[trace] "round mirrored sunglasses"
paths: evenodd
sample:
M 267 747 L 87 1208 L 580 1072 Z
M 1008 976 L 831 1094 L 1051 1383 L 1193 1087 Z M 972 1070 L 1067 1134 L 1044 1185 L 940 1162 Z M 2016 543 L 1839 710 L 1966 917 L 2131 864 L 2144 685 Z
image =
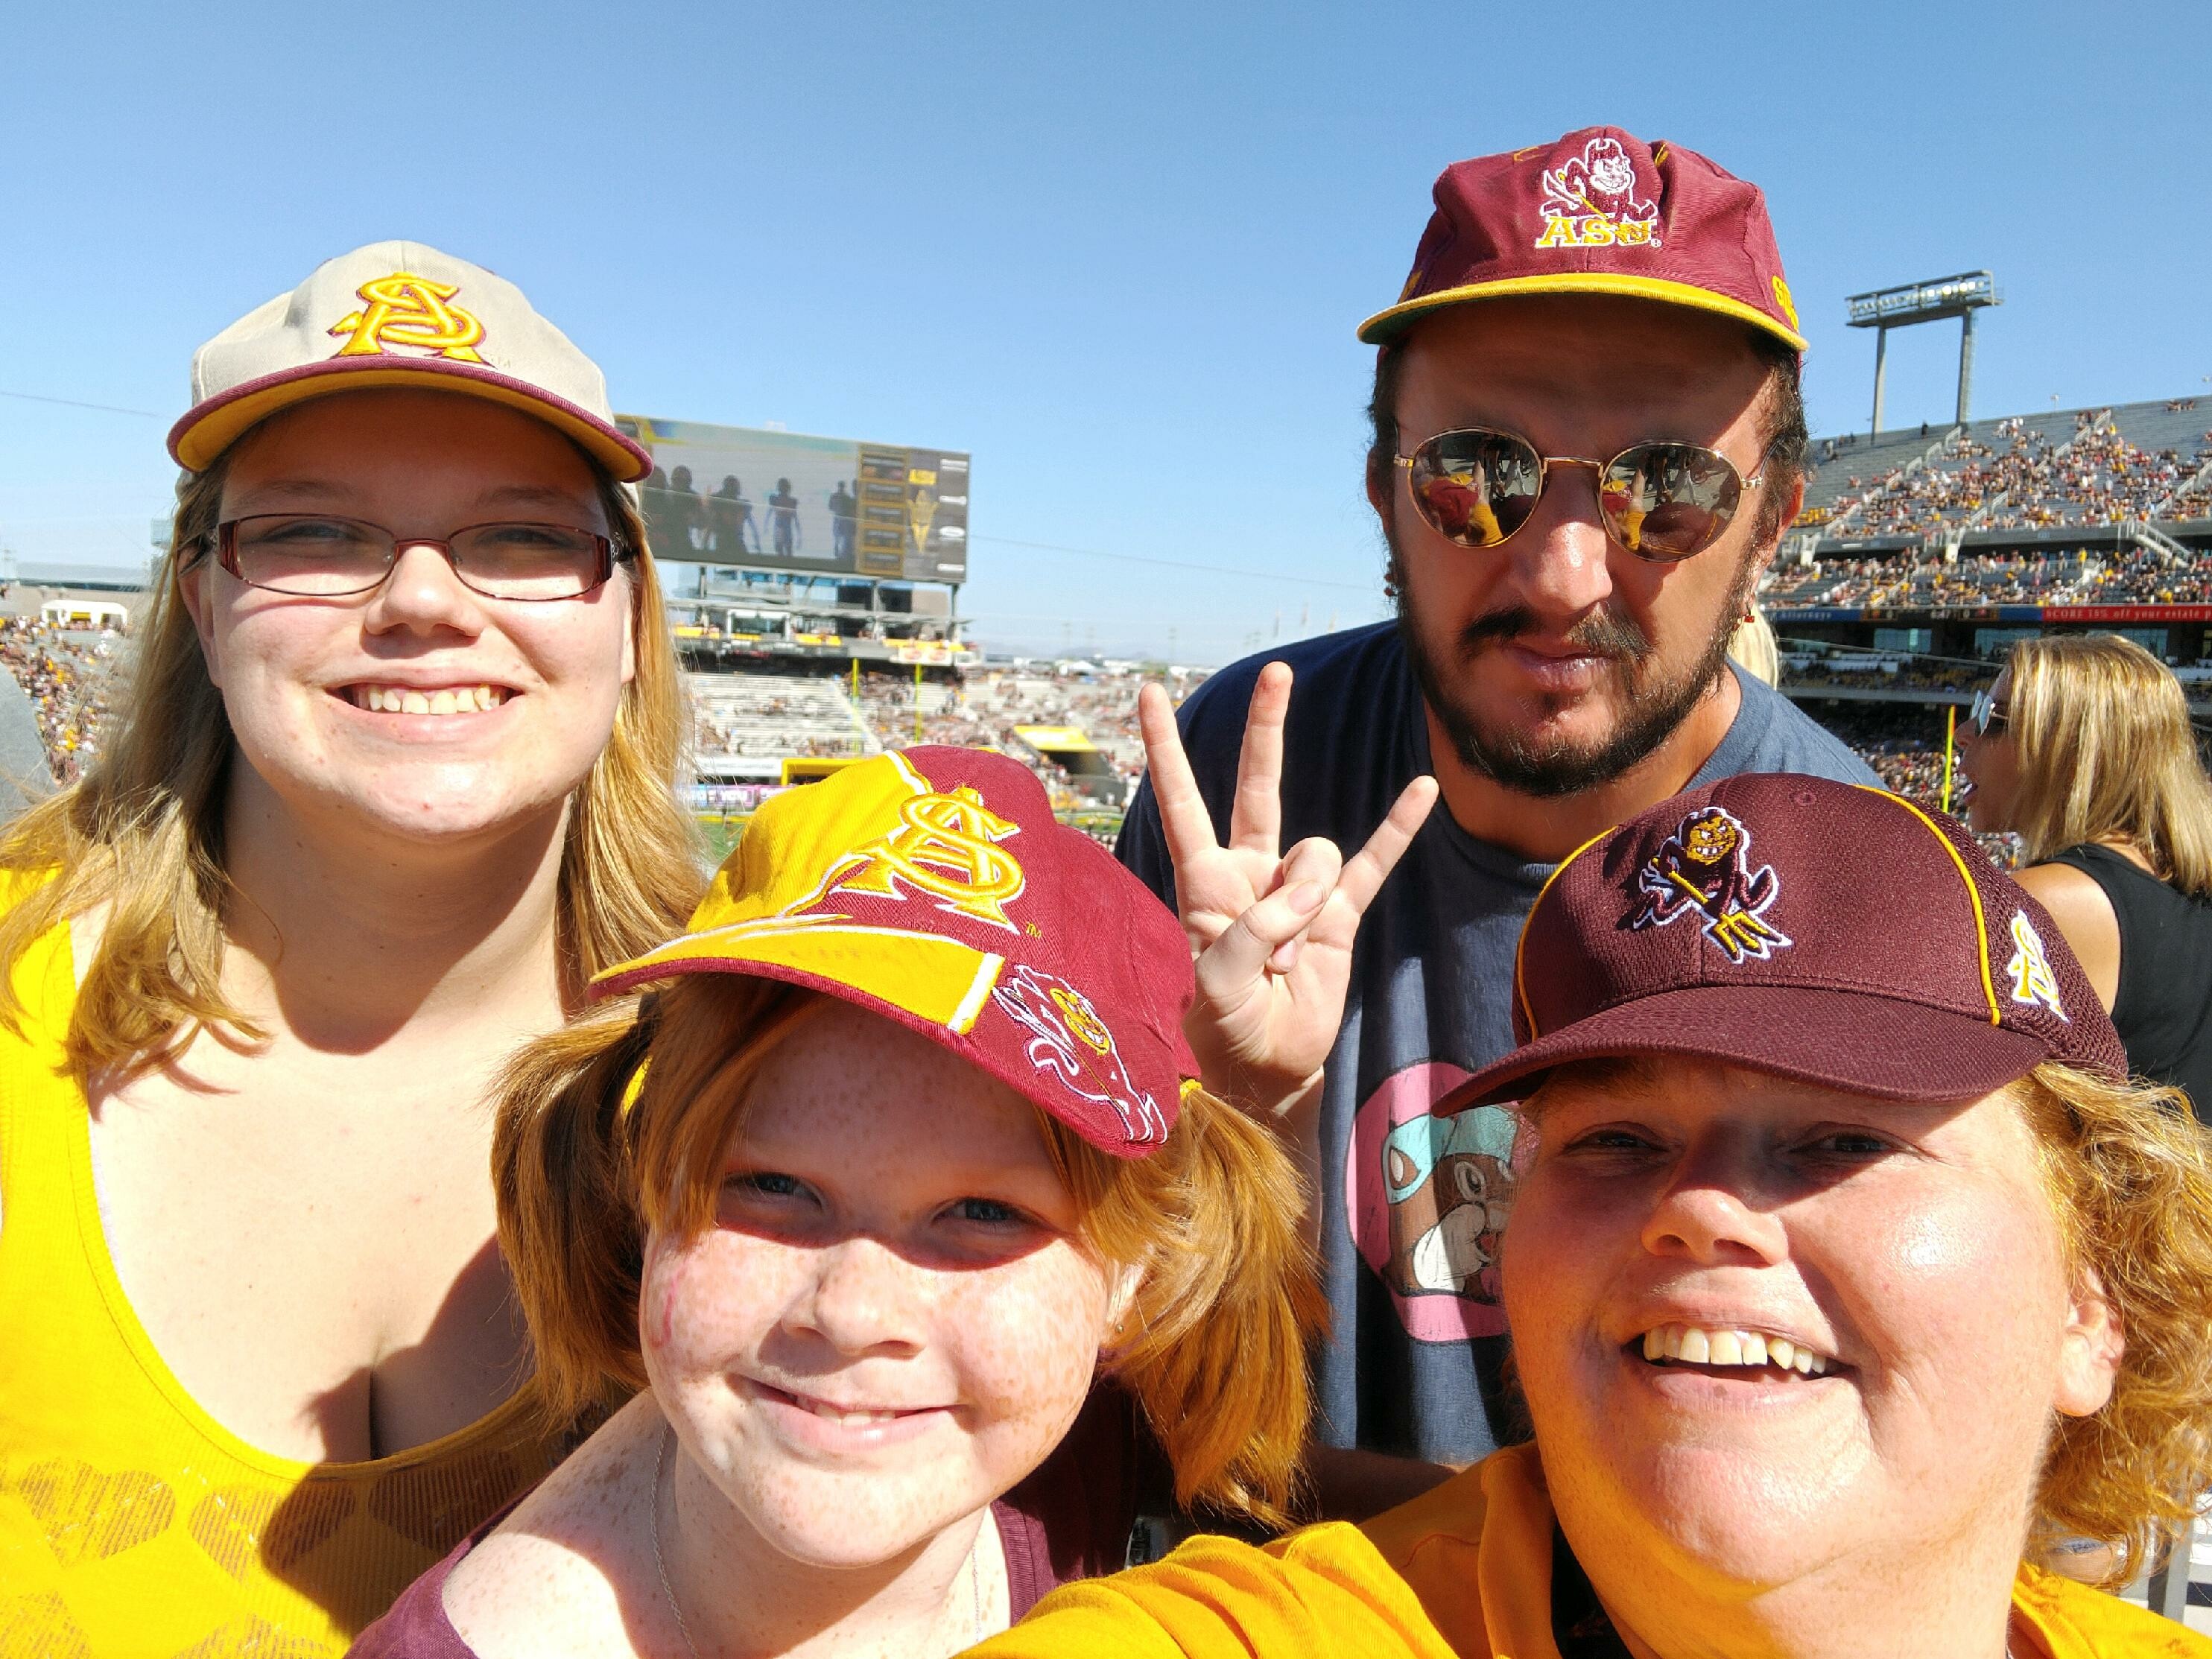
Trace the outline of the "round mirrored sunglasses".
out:
M 1511 538 L 1534 514 L 1555 466 L 1589 467 L 1596 471 L 1600 515 L 1608 537 L 1630 554 L 1650 562 L 1685 560 L 1712 545 L 1731 522 L 1747 491 L 1763 482 L 1764 466 L 1747 478 L 1722 453 L 1701 446 L 1665 440 L 1632 445 L 1610 460 L 1540 454 L 1530 442 L 1512 434 L 1483 428 L 1463 428 L 1437 434 L 1395 461 L 1407 471 L 1414 504 L 1426 523 L 1454 544 L 1471 548 L 1494 548 Z

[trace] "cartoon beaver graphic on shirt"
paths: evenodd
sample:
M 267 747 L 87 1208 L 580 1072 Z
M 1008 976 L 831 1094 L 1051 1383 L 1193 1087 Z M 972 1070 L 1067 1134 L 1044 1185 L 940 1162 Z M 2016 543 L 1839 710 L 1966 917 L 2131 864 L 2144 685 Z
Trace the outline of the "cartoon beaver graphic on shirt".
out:
M 1392 1251 L 1385 1275 L 1400 1295 L 1447 1294 L 1496 1301 L 1498 1293 L 1497 1257 L 1509 1206 L 1510 1126 L 1504 1113 L 1478 1109 L 1441 1118 L 1424 1114 L 1396 1127 L 1384 1140 L 1381 1152 L 1382 1172 L 1389 1207 Z

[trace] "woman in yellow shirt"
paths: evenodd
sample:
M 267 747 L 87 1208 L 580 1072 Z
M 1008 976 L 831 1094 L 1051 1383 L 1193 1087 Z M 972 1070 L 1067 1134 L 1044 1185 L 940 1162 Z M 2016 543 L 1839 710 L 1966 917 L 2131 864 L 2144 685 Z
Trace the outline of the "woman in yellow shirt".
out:
M 680 682 L 638 513 L 626 488 L 650 459 L 613 422 L 599 369 L 506 281 L 420 244 L 381 243 L 337 258 L 208 342 L 193 362 L 193 404 L 170 437 L 181 478 L 173 546 L 155 575 L 127 702 L 90 775 L 0 836 L 0 1650 L 72 1658 L 335 1655 L 416 1575 L 550 1467 L 565 1444 L 518 1390 L 529 1354 L 495 1240 L 486 1085 L 518 1042 L 560 1026 L 589 976 L 678 927 L 702 884 L 690 828 L 671 792 L 684 720 Z
M 2112 1024 L 2047 915 L 1955 830 L 1882 793 L 1795 776 L 1738 777 L 1665 803 L 1580 850 L 1558 869 L 1531 914 L 1516 959 L 1516 1049 L 1437 1109 L 1520 1101 L 1516 1198 L 1502 1255 L 1503 1293 L 1533 1437 L 1366 1525 L 1316 1527 L 1265 1548 L 1200 1538 L 1155 1566 L 1063 1589 L 975 1654 L 999 1659 L 1297 1655 L 1471 1659 L 1817 1659 L 1872 1655 L 1988 1659 L 2212 1654 L 2212 1642 L 2045 1568 L 2079 1540 L 2107 1547 L 2110 1589 L 2137 1574 L 2212 1478 L 2212 1155 L 2175 1092 L 2130 1085 Z

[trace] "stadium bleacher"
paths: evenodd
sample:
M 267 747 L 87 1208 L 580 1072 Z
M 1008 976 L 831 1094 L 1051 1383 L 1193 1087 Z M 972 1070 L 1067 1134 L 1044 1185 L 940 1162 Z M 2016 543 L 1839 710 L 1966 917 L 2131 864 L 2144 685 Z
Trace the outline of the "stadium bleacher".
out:
M 1870 441 L 1864 434 L 1816 441 L 1813 447 L 1814 471 L 1808 480 L 1805 500 L 1797 522 L 1800 526 L 1826 526 L 1833 522 L 1845 497 L 1856 498 L 1876 483 L 1924 455 L 1942 437 L 1940 429 L 1926 436 L 1911 429 L 1885 434 Z
M 33 616 L 0 616 L 0 672 L 12 675 L 31 700 L 53 778 L 58 783 L 72 782 L 99 750 L 101 727 L 108 714 L 115 668 L 120 660 L 119 637 L 59 626 Z
M 842 680 L 825 677 L 739 672 L 690 673 L 687 678 L 694 707 L 696 767 L 702 780 L 772 779 L 778 776 L 781 760 L 790 757 L 841 756 L 876 752 L 883 745 L 855 708 Z
M 2204 476 L 2212 459 L 2212 417 L 2191 398 L 2101 408 L 1998 417 L 1923 436 L 1917 430 L 1876 441 L 1822 440 L 1814 447 L 1815 471 L 1798 524 L 1838 539 L 1901 535 L 1925 538 L 1955 530 L 2106 525 L 2129 519 L 2182 519 L 2196 515 L 2181 508 L 2184 492 L 2208 493 Z
M 1880 441 L 1822 440 L 1814 447 L 1814 472 L 1788 556 L 1765 580 L 1761 599 L 1771 613 L 1829 611 L 1936 612 L 1992 606 L 2203 605 L 2212 599 L 2212 410 L 2191 397 L 2071 410 L 2002 416 L 1923 436 L 1916 430 Z

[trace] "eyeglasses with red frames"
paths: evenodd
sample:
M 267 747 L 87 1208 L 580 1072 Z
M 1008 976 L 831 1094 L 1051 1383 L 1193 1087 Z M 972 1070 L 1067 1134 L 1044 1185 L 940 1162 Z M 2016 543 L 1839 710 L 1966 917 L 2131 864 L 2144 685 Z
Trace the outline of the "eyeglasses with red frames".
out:
M 1702 445 L 1654 440 L 1631 446 L 1609 460 L 1540 454 L 1527 440 L 1506 432 L 1472 428 L 1439 433 L 1395 462 L 1407 470 L 1413 505 L 1433 530 L 1460 546 L 1487 549 L 1508 541 L 1534 513 L 1555 467 L 1588 467 L 1596 471 L 1600 516 L 1609 538 L 1634 556 L 1653 562 L 1678 562 L 1707 549 L 1728 529 L 1747 493 L 1764 482 L 1765 465 L 1746 477 L 1728 458 Z
M 270 591 L 298 597 L 343 598 L 371 592 L 388 580 L 404 539 L 377 525 L 331 514 L 271 514 L 247 515 L 218 524 L 216 538 L 219 564 L 242 582 Z M 515 521 L 466 526 L 441 538 L 409 536 L 403 544 L 434 548 L 445 557 L 463 586 L 487 598 L 530 603 L 580 599 L 606 583 L 617 565 L 635 557 L 601 532 L 557 524 Z

